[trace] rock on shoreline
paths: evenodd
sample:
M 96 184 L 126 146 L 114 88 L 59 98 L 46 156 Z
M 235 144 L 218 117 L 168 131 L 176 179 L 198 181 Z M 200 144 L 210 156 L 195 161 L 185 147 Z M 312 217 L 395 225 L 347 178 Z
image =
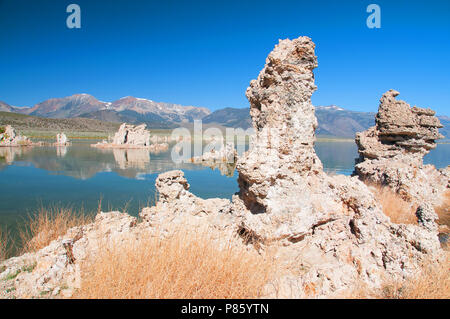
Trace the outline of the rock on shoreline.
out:
M 0 147 L 7 147 L 26 146 L 32 146 L 33 144 L 29 138 L 16 133 L 15 129 L 10 125 L 8 125 L 4 128 L 4 132 L 0 134 Z

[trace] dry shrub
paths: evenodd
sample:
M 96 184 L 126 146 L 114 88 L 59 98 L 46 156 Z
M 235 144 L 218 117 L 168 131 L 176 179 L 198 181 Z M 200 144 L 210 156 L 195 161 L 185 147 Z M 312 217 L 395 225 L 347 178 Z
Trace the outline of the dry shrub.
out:
M 8 235 L 7 231 L 3 231 L 0 227 L 0 262 L 8 258 L 9 254 L 9 250 Z
M 409 202 L 403 199 L 402 197 L 386 186 L 381 186 L 378 185 L 369 187 L 382 207 L 383 213 L 388 216 L 393 223 L 400 224 L 417 224 L 416 210 L 417 208 L 412 206 Z
M 354 289 L 343 293 L 342 298 L 365 299 L 369 298 L 386 299 L 450 299 L 450 252 L 445 252 L 446 256 L 441 263 L 428 262 L 424 262 L 419 273 L 415 276 L 405 281 L 397 281 L 387 280 L 383 283 L 382 288 L 377 290 L 369 289 L 365 283 L 357 283 Z
M 450 253 L 446 251 L 446 257 L 444 262 L 437 264 L 431 263 L 423 265 L 421 273 L 411 280 L 409 280 L 402 284 L 387 284 L 383 290 L 384 293 L 383 298 L 419 299 L 450 299 Z
M 259 255 L 231 245 L 221 249 L 213 242 L 207 234 L 188 234 L 179 232 L 169 238 L 163 239 L 153 237 L 141 238 L 137 241 L 107 248 L 92 261 L 83 265 L 83 273 L 81 289 L 76 293 L 75 298 L 253 298 L 261 297 L 264 287 L 268 282 L 272 273 L 272 263 Z
M 93 219 L 92 215 L 86 215 L 82 212 L 75 212 L 72 208 L 56 207 L 47 208 L 41 207 L 36 215 L 30 215 L 19 232 L 19 237 L 23 246 L 23 253 L 36 251 L 45 247 L 52 241 L 65 234 L 70 228 L 90 223 Z
M 450 227 L 450 190 L 448 190 L 444 193 L 443 200 L 443 201 L 441 205 L 435 207 L 435 211 L 439 217 L 438 223 L 442 225 L 446 225 L 446 226 Z

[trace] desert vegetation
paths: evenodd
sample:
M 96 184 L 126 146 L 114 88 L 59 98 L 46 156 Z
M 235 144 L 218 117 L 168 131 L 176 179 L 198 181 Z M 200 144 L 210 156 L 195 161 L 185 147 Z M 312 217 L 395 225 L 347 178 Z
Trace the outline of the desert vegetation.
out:
M 19 238 L 22 245 L 20 250 L 24 253 L 27 252 L 34 252 L 48 245 L 52 241 L 65 234 L 70 228 L 86 224 L 93 221 L 92 214 L 85 214 L 82 210 L 78 212 L 69 207 L 61 207 L 55 206 L 50 208 L 42 207 L 33 215 L 28 216 L 23 225 L 19 231 Z
M 450 298 L 450 252 L 446 251 L 444 262 L 438 263 L 431 260 L 425 260 L 422 265 L 421 270 L 414 276 L 406 281 L 396 280 L 390 280 L 386 279 L 383 283 L 380 289 L 373 290 L 368 288 L 364 283 L 357 284 L 355 288 L 343 294 L 343 298 L 368 299 L 366 298 L 377 299 L 446 299 Z
M 0 228 L 0 262 L 6 259 L 9 255 L 9 240 L 8 233 L 7 231 Z
M 108 132 L 113 132 L 119 127 L 119 123 L 113 123 L 90 119 L 82 118 L 60 119 L 45 118 L 14 113 L 4 112 L 0 112 L 0 135 L 1 133 L 1 126 L 7 125 L 11 125 L 27 136 L 39 138 L 51 138 L 53 139 L 58 132 L 63 131 L 67 133 L 70 138 L 103 138 L 108 136 Z
M 438 215 L 439 217 L 438 224 L 446 226 L 450 231 L 450 191 L 446 191 L 444 195 L 443 196 L 443 200 L 442 204 L 435 207 L 435 211 Z
M 389 217 L 393 223 L 400 224 L 417 224 L 417 218 L 415 214 L 417 208 L 409 202 L 403 199 L 400 195 L 396 193 L 390 188 L 386 186 L 376 185 L 371 185 L 370 190 L 372 191 L 379 203 L 382 207 L 383 213 Z
M 228 245 L 222 248 L 218 247 L 206 233 L 194 233 L 178 232 L 169 238 L 151 237 L 143 238 L 123 245 L 105 246 L 100 254 L 92 261 L 84 265 L 81 289 L 76 294 L 75 298 L 257 298 L 262 296 L 264 286 L 270 281 L 274 266 L 273 262 L 255 253 Z
M 75 291 L 73 298 L 218 298 L 260 298 L 265 296 L 268 285 L 273 285 L 279 275 L 288 272 L 284 265 L 272 257 L 276 253 L 273 248 L 270 253 L 261 254 L 251 249 L 246 249 L 221 239 L 220 246 L 208 232 L 180 230 L 167 237 L 158 235 L 148 235 L 120 242 L 111 241 L 102 243 L 99 253 L 81 263 L 82 274 L 81 288 Z M 407 281 L 395 281 L 387 278 L 379 290 L 369 289 L 363 281 L 353 289 L 342 293 L 341 298 L 413 299 L 418 298 L 450 298 L 450 252 L 446 251 L 444 263 L 425 261 L 416 276 Z M 72 209 L 57 207 L 47 208 L 41 207 L 34 217 L 29 216 L 20 232 L 20 241 L 25 243 L 20 252 L 33 252 L 46 246 L 53 240 L 66 233 L 69 228 L 89 223 L 94 219 L 90 216 Z M 7 231 L 0 231 L 0 260 L 7 259 L 9 247 Z M 400 213 L 403 206 L 395 207 L 392 203 L 396 197 L 392 197 L 389 203 Z

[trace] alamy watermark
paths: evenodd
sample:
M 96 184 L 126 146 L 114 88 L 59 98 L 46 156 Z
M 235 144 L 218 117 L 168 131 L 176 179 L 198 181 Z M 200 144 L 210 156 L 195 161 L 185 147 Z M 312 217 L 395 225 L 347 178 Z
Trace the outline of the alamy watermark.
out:
M 381 9 L 379 5 L 377 4 L 370 4 L 369 6 L 368 4 L 366 11 L 367 13 L 371 13 L 367 18 L 366 23 L 367 27 L 371 29 L 376 28 L 381 28 Z
M 77 4 L 71 4 L 67 6 L 66 11 L 68 13 L 72 13 L 67 17 L 66 22 L 67 28 L 71 29 L 76 28 L 81 28 L 81 9 L 79 5 Z

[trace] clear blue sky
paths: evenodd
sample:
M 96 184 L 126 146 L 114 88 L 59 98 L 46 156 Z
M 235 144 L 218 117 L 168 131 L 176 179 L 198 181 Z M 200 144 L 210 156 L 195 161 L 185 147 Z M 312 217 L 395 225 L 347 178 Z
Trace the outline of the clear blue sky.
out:
M 29 106 L 52 97 L 61 97 L 78 93 L 88 93 L 104 101 L 111 101 L 129 95 L 160 101 L 208 107 L 214 110 L 223 107 L 248 107 L 245 92 L 250 80 L 256 78 L 267 56 L 279 39 L 309 35 L 316 44 L 319 66 L 315 71 L 318 89 L 313 96 L 313 104 L 318 105 L 334 104 L 353 110 L 376 111 L 381 94 L 391 88 L 401 91 L 401 98 L 412 104 L 435 109 L 439 114 L 450 115 L 450 0 L 406 1 L 357 1 L 275 1 L 233 1 L 195 1 L 146 1 L 44 0 L 40 1 L 0 0 L 0 99 L 12 105 Z M 381 6 L 381 29 L 369 29 L 366 25 L 366 6 L 375 2 Z M 81 29 L 67 29 L 66 24 L 66 8 L 71 2 L 81 6 Z

